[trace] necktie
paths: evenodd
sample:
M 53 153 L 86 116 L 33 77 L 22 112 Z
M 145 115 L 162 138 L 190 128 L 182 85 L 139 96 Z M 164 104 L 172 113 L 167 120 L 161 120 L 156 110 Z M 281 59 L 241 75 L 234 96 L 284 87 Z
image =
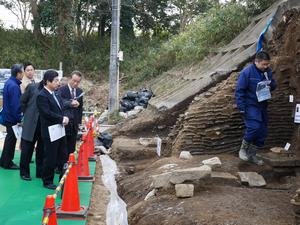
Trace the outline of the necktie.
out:
M 55 100 L 60 109 L 61 109 L 61 107 L 57 98 L 54 92 L 52 92 L 53 97 Z
M 73 87 L 71 90 L 71 98 L 74 99 L 75 97 L 75 89 Z
M 35 84 L 35 80 L 31 80 L 31 83 L 34 84 Z

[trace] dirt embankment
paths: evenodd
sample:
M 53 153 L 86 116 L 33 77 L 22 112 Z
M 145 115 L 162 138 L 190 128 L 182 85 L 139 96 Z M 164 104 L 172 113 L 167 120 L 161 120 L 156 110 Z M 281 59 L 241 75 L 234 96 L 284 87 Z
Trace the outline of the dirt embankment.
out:
M 295 152 L 300 157 L 300 137 L 298 127 L 299 126 L 293 123 L 294 118 L 295 105 L 300 103 L 300 10 L 291 10 L 284 15 L 283 20 L 279 25 L 275 33 L 274 38 L 268 45 L 267 48 L 273 56 L 273 67 L 279 87 L 277 94 L 279 96 L 287 102 L 289 102 L 289 95 L 294 95 L 294 102 L 280 105 L 276 104 L 276 99 L 273 100 L 275 104 L 271 104 L 270 107 L 271 114 L 270 123 L 272 131 L 282 134 L 286 132 L 279 126 L 276 127 L 276 121 L 282 121 L 285 125 L 289 124 L 292 130 L 289 141 L 292 145 L 291 150 Z M 280 113 L 287 109 L 290 109 L 288 114 Z M 286 91 L 282 91 L 281 87 L 286 86 Z M 272 115 L 278 115 L 276 117 Z
M 94 83 L 91 81 L 84 79 L 83 79 L 80 85 L 80 86 L 83 90 L 85 92 L 84 101 L 84 110 L 94 112 L 95 110 L 98 111 L 100 110 L 102 113 L 107 107 L 108 97 L 108 93 L 109 87 L 108 83 L 103 82 L 101 83 Z
M 184 116 L 178 119 L 175 129 L 173 129 L 169 144 L 173 146 L 173 152 L 184 150 L 194 151 L 201 154 L 212 154 L 216 153 L 237 151 L 239 147 L 243 133 L 243 123 L 236 107 L 234 94 L 238 73 L 232 73 L 229 78 L 208 91 L 194 98 Z M 295 106 L 295 102 L 289 103 L 289 95 L 294 95 L 294 97 L 299 103 L 300 79 L 300 20 L 299 11 L 295 10 L 290 10 L 284 17 L 274 35 L 274 39 L 266 46 L 272 57 L 271 66 L 273 69 L 275 79 L 278 85 L 277 89 L 272 93 L 273 97 L 269 104 L 269 135 L 266 141 L 266 148 L 277 146 L 284 146 L 286 142 L 293 142 L 293 150 L 297 149 L 298 136 L 295 132 L 295 126 L 293 121 L 293 117 Z
M 172 144 L 179 146 L 177 150 L 182 150 L 183 145 L 193 149 L 202 149 L 203 155 L 194 156 L 192 160 L 188 161 L 181 160 L 176 157 L 164 158 L 150 157 L 142 160 L 135 156 L 124 158 L 117 157 L 121 172 L 118 182 L 120 195 L 128 205 L 129 225 L 136 225 L 275 225 L 294 225 L 294 217 L 290 201 L 291 197 L 300 184 L 299 176 L 280 176 L 274 173 L 269 166 L 258 167 L 242 162 L 233 154 L 223 154 L 219 155 L 223 165 L 216 171 L 228 172 L 236 176 L 238 171 L 257 172 L 265 177 L 268 186 L 261 188 L 252 188 L 242 185 L 233 185 L 221 182 L 213 183 L 201 183 L 195 184 L 195 190 L 193 198 L 178 199 L 174 194 L 174 189 L 158 190 L 157 195 L 148 201 L 143 200 L 151 189 L 151 175 L 159 174 L 170 171 L 161 167 L 167 164 L 175 164 L 177 169 L 199 166 L 202 160 L 210 157 L 204 153 L 217 153 L 221 149 L 225 150 L 232 149 L 240 144 L 237 140 L 242 134 L 242 121 L 237 117 L 233 94 L 237 74 L 233 74 L 228 79 L 202 95 L 196 97 L 185 114 L 178 123 L 173 133 Z M 269 43 L 267 47 L 272 56 L 272 66 L 274 70 L 274 76 L 278 83 L 278 89 L 274 92 L 273 99 L 270 105 L 270 132 L 268 141 L 269 145 L 282 145 L 293 138 L 293 146 L 298 146 L 299 136 L 295 129 L 292 116 L 295 103 L 289 103 L 289 94 L 300 100 L 300 84 L 299 80 L 300 74 L 300 12 L 294 10 L 287 13 L 274 35 L 274 40 Z M 153 124 L 153 120 L 144 113 L 144 120 L 149 120 L 149 124 Z M 123 127 L 128 126 L 128 132 L 136 127 L 133 122 L 131 126 L 123 124 Z M 123 141 L 120 146 L 127 145 Z M 191 138 L 188 143 L 185 138 Z M 130 145 L 125 148 L 130 151 Z M 142 127 L 137 130 L 142 131 Z M 210 148 L 211 143 L 214 148 Z M 223 146 L 219 150 L 219 145 Z M 234 127 L 233 131 L 230 127 Z
M 133 119 L 126 120 L 119 124 L 112 132 L 115 136 L 124 135 L 129 137 L 148 136 L 152 136 L 157 134 L 164 137 L 168 137 L 168 141 L 167 145 L 170 152 L 177 153 L 182 150 L 187 150 L 196 152 L 202 154 L 212 154 L 226 152 L 233 152 L 238 150 L 243 133 L 243 122 L 236 107 L 234 93 L 238 73 L 232 73 L 228 78 L 209 90 L 195 97 L 192 102 L 173 110 L 172 112 L 160 112 L 149 109 Z M 299 91 L 300 87 L 299 75 L 300 71 L 300 46 L 299 11 L 292 10 L 286 13 L 274 34 L 274 38 L 264 47 L 271 53 L 274 76 L 278 84 L 278 88 L 273 93 L 273 98 L 270 102 L 269 107 L 270 126 L 269 124 L 269 135 L 266 141 L 266 148 L 277 146 L 284 146 L 286 142 L 292 142 L 293 150 L 298 149 L 297 138 L 299 132 L 295 129 L 293 118 L 295 103 L 300 101 Z M 294 95 L 295 102 L 291 103 L 289 102 L 289 95 Z

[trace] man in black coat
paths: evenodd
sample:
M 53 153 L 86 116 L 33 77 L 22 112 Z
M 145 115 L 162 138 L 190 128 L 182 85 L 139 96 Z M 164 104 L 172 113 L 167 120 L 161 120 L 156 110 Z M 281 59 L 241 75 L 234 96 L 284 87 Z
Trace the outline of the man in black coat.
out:
M 43 80 L 44 84 L 44 88 L 40 92 L 37 98 L 37 106 L 39 111 L 41 124 L 41 135 L 43 140 L 44 146 L 44 157 L 42 178 L 44 187 L 50 189 L 56 189 L 57 186 L 53 184 L 54 174 L 56 164 L 61 172 L 65 163 L 67 162 L 68 158 L 66 147 L 66 139 L 63 135 L 57 139 L 51 139 L 50 130 L 51 126 L 56 125 L 60 127 L 61 124 L 61 131 L 67 125 L 69 121 L 68 117 L 64 116 L 63 108 L 63 104 L 61 98 L 54 92 L 58 87 L 59 83 L 58 74 L 55 70 L 49 70 L 45 72 Z M 53 133 L 57 134 L 58 132 L 56 129 Z
M 41 135 L 41 128 L 39 114 L 38 109 L 36 104 L 36 100 L 39 93 L 43 88 L 43 81 L 36 84 L 32 83 L 27 86 L 24 93 L 21 97 L 21 109 L 24 114 L 23 123 L 23 127 L 21 141 L 21 146 L 22 152 L 21 150 L 20 167 L 20 173 L 21 179 L 28 181 L 32 180 L 31 179 L 30 174 L 30 167 L 29 165 L 34 151 L 35 145 L 37 142 L 36 149 L 36 158 L 35 156 L 36 164 L 36 177 L 41 178 L 42 176 L 43 155 L 44 149 L 43 143 Z
M 83 104 L 83 95 L 82 97 L 83 90 L 78 87 L 81 81 L 82 77 L 82 76 L 81 72 L 77 71 L 73 71 L 69 80 L 68 85 L 62 86 L 64 87 L 59 88 L 58 92 L 62 98 L 64 106 L 65 111 L 65 115 L 69 118 L 69 122 L 67 126 L 66 127 L 67 147 L 68 153 L 69 154 L 74 152 L 76 148 L 76 136 L 77 138 L 79 123 L 80 125 L 82 120 Z

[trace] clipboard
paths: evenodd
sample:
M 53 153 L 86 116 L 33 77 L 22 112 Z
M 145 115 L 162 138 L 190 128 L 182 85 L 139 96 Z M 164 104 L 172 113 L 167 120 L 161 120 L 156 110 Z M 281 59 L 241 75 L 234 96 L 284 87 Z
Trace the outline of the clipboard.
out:
M 22 133 L 22 126 L 17 125 L 13 125 L 15 126 L 12 126 L 13 131 L 16 138 L 17 139 L 21 139 Z
M 66 135 L 65 128 L 62 124 L 57 124 L 53 125 L 48 127 L 48 129 L 51 143 L 52 142 L 53 142 L 65 136 Z
M 83 92 L 78 96 L 74 97 L 74 99 L 72 100 L 76 100 L 84 96 L 85 92 Z

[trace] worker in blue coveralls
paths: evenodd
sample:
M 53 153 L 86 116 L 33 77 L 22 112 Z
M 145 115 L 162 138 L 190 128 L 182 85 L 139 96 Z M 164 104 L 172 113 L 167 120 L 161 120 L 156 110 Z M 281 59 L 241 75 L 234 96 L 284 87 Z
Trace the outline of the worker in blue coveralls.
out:
M 267 136 L 268 130 L 267 126 L 268 122 L 267 105 L 268 99 L 271 99 L 271 91 L 275 90 L 276 86 L 276 82 L 272 77 L 272 71 L 270 67 L 270 58 L 269 54 L 263 51 L 261 51 L 256 54 L 254 62 L 242 70 L 239 76 L 235 94 L 237 106 L 244 119 L 246 129 L 243 141 L 239 151 L 239 158 L 246 161 L 259 165 L 263 165 L 263 161 L 257 158 L 256 154 L 258 147 L 262 147 Z

